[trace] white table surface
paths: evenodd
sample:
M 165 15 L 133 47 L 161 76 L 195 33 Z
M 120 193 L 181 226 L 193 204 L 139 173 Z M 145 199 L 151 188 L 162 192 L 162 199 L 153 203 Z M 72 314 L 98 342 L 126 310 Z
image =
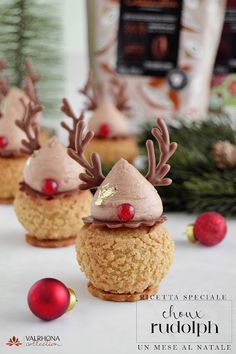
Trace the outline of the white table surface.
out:
M 76 261 L 74 246 L 60 249 L 42 249 L 30 246 L 24 241 L 24 230 L 18 222 L 11 206 L 0 206 L 0 241 L 1 245 L 0 268 L 1 289 L 0 298 L 0 353 L 42 353 L 89 354 L 134 353 L 145 352 L 138 349 L 136 341 L 136 303 L 123 303 L 105 302 L 90 295 L 87 290 L 85 277 L 80 271 Z M 236 272 L 235 250 L 236 238 L 236 220 L 228 220 L 228 233 L 226 239 L 218 246 L 209 248 L 199 245 L 194 245 L 187 242 L 184 233 L 187 224 L 194 221 L 195 216 L 182 214 L 169 214 L 167 224 L 175 243 L 175 259 L 170 273 L 161 284 L 160 294 L 226 294 L 228 299 L 236 300 L 235 276 Z M 75 309 L 55 321 L 43 322 L 32 315 L 27 306 L 27 293 L 32 284 L 39 279 L 46 277 L 52 277 L 57 278 L 76 291 L 79 299 Z M 26 335 L 59 335 L 61 346 L 53 347 L 28 347 L 24 345 L 10 348 L 5 344 L 14 334 L 23 342 Z M 164 351 L 168 353 L 183 352 L 179 349 L 175 351 Z M 200 352 L 193 349 L 191 353 Z M 235 347 L 231 351 L 235 353 Z

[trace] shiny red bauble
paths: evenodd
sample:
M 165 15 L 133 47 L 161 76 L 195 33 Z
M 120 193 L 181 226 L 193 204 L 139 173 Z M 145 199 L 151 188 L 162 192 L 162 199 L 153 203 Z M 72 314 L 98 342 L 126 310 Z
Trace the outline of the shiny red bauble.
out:
M 216 212 L 205 212 L 199 216 L 196 221 L 193 227 L 193 232 L 195 239 L 204 245 L 209 246 L 213 246 L 219 243 L 225 238 L 227 230 L 227 226 L 225 218 L 220 214 Z
M 0 136 L 0 148 L 4 149 L 8 144 L 8 140 L 7 137 L 3 136 Z
M 119 205 L 117 210 L 117 214 L 119 218 L 121 221 L 126 222 L 132 220 L 135 214 L 135 209 L 131 204 L 127 203 L 122 203 L 124 204 Z
M 111 133 L 111 129 L 110 129 L 109 125 L 104 123 L 105 124 L 102 124 L 100 125 L 98 135 L 103 138 L 109 138 Z
M 56 194 L 58 190 L 58 184 L 55 180 L 51 179 L 45 179 L 42 184 L 42 192 L 46 195 L 51 196 Z
M 33 285 L 29 291 L 28 296 L 28 303 L 29 307 L 33 314 L 43 320 L 48 321 L 53 320 L 63 315 L 67 310 L 69 306 L 70 302 L 70 292 L 66 286 L 60 281 L 56 279 L 52 278 L 45 278 L 38 281 Z

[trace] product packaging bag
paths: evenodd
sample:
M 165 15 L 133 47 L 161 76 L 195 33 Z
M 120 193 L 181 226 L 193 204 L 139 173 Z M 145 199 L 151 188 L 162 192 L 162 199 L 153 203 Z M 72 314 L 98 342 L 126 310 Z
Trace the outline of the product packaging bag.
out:
M 191 118 L 200 118 L 206 116 L 208 110 L 210 90 L 210 83 L 212 72 L 223 24 L 225 5 L 225 0 L 125 0 L 88 0 L 89 43 L 91 66 L 94 72 L 95 80 L 98 85 L 103 85 L 105 94 L 109 93 L 110 68 L 115 70 L 123 81 L 127 82 L 127 91 L 130 101 L 131 108 L 130 115 L 138 122 L 160 115 L 164 117 L 172 117 L 177 116 Z
M 213 77 L 212 82 L 212 91 L 211 108 L 217 110 L 227 110 L 230 112 L 235 113 L 236 99 L 236 0 L 227 0 L 224 22 L 223 28 L 218 51 L 216 58 Z

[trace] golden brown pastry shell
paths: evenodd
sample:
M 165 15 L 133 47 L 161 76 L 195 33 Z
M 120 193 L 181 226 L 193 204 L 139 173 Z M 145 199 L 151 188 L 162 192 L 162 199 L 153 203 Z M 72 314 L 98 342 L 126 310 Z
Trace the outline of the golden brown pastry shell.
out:
M 174 244 L 164 224 L 158 224 L 152 227 L 141 227 L 134 229 L 123 228 L 115 229 L 102 228 L 91 225 L 86 225 L 81 229 L 76 241 L 77 259 L 81 269 L 86 275 L 93 287 L 105 292 L 112 294 L 133 294 L 142 293 L 151 288 L 152 289 L 156 288 L 167 273 L 173 260 Z
M 0 202 L 6 204 L 8 200 L 12 202 L 13 202 L 15 196 L 18 189 L 18 187 L 20 180 L 22 180 L 23 171 L 25 162 L 27 158 L 26 156 L 12 157 L 1 157 L 0 155 L 0 172 L 1 170 L 0 177 Z
M 49 200 L 32 194 L 26 193 L 25 191 L 19 190 L 16 196 L 14 204 L 17 217 L 29 235 L 35 237 L 39 240 L 58 240 L 70 238 L 74 236 L 77 236 L 83 224 L 82 217 L 90 213 L 90 207 L 92 199 L 92 195 L 90 191 L 76 191 L 63 197 L 54 198 Z
M 103 163 L 108 166 L 111 166 L 116 163 L 119 159 L 123 158 L 127 160 L 128 162 L 132 163 L 138 154 L 138 148 L 134 137 L 130 136 L 130 137 L 117 138 L 111 139 L 103 139 L 94 137 L 88 146 L 86 152 L 86 157 L 88 158 L 92 152 L 97 152 L 100 156 Z

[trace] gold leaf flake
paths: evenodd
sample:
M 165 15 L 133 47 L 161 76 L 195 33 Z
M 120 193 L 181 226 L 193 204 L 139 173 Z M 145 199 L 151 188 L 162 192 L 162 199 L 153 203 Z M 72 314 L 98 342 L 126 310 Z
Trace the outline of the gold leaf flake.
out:
M 35 158 L 38 154 L 38 149 L 37 151 L 35 150 L 34 150 L 31 156 L 33 158 Z
M 99 206 L 103 204 L 104 200 L 115 195 L 118 191 L 117 186 L 111 186 L 110 188 L 109 183 L 100 188 L 98 196 L 96 202 L 95 200 L 95 205 Z

